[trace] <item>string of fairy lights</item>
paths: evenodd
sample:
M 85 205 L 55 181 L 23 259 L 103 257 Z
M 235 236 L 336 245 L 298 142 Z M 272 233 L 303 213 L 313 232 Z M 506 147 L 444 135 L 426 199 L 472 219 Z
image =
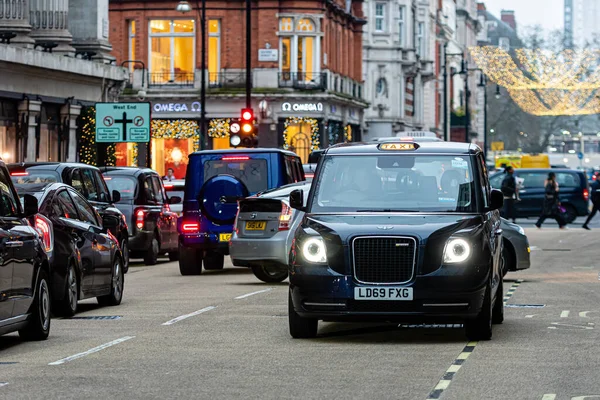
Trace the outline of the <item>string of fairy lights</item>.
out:
M 578 115 L 586 115 L 600 113 L 600 102 L 597 97 L 600 86 L 600 49 L 565 50 L 558 52 L 540 49 L 515 49 L 510 53 L 500 47 L 490 46 L 480 46 L 469 48 L 471 56 L 490 81 L 506 88 L 510 96 L 523 111 L 537 116 Z

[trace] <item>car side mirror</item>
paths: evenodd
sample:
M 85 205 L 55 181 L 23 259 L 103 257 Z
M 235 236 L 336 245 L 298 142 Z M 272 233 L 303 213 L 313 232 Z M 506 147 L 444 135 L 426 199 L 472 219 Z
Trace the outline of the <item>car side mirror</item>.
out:
M 498 210 L 502 208 L 503 206 L 504 200 L 504 196 L 503 194 L 500 190 L 494 189 L 491 192 L 491 199 L 490 210 Z
M 304 197 L 303 190 L 299 189 L 296 189 L 290 193 L 289 198 L 290 206 L 294 209 L 301 210 L 299 211 L 303 211 L 305 210 L 303 197 Z
M 171 196 L 173 197 L 169 197 L 169 204 L 177 204 L 181 203 L 182 200 L 181 197 L 177 196 Z
M 39 207 L 37 198 L 31 195 L 27 194 L 25 194 L 23 198 L 24 211 L 24 215 L 25 217 L 29 217 L 33 216 L 38 213 Z
M 118 203 L 121 199 L 120 191 L 114 190 L 112 192 L 112 199 L 114 203 Z

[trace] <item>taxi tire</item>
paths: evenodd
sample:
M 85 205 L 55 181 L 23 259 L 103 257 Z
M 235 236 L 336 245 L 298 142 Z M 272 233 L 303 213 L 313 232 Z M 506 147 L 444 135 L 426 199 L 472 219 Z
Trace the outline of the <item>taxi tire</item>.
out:
M 129 269 L 129 263 L 130 259 L 129 254 L 128 241 L 127 239 L 123 239 L 121 243 L 121 247 L 123 258 L 123 273 L 127 273 Z
M 160 251 L 160 246 L 158 240 L 158 239 L 155 235 L 152 239 L 151 244 L 148 250 L 144 255 L 144 261 L 145 265 L 156 265 L 158 260 L 158 256 Z
M 79 284 L 75 267 L 72 263 L 70 263 L 67 270 L 63 299 L 55 303 L 54 310 L 55 313 L 63 317 L 71 317 L 75 315 L 77 311 L 77 302 L 79 299 Z M 73 297 L 75 297 L 75 301 L 73 303 Z
M 305 339 L 314 338 L 317 336 L 318 326 L 318 320 L 311 318 L 304 318 L 297 314 L 294 308 L 291 295 L 291 290 L 288 293 L 288 312 L 289 328 L 290 334 L 293 338 L 298 339 Z
M 23 340 L 34 341 L 45 340 L 48 338 L 51 324 L 51 299 L 48 276 L 45 270 L 40 269 L 38 279 L 35 288 L 35 294 L 30 311 L 30 320 L 26 327 L 18 331 L 19 335 Z
M 258 266 L 251 266 L 254 276 L 265 283 L 279 283 L 285 280 L 288 276 L 288 272 L 287 268 L 282 268 L 274 273 L 270 273 L 267 266 L 262 265 Z
M 500 276 L 500 281 L 497 289 L 496 298 L 493 309 L 492 314 L 492 324 L 502 324 L 504 320 L 504 301 L 503 280 Z
M 207 251 L 204 256 L 203 262 L 205 270 L 222 270 L 224 267 L 224 255 L 220 253 L 213 251 Z
M 111 275 L 111 285 L 110 294 L 103 296 L 98 296 L 97 299 L 98 304 L 102 306 L 117 306 L 121 304 L 124 292 L 124 276 L 123 263 L 122 258 L 118 256 L 114 259 Z
M 491 296 L 491 282 L 486 287 L 483 304 L 480 312 L 476 318 L 465 321 L 464 325 L 467 338 L 472 341 L 486 340 L 490 340 L 492 336 L 492 309 L 493 311 Z
M 200 275 L 202 271 L 203 251 L 196 249 L 191 249 L 183 247 L 180 244 L 179 249 L 179 269 L 182 276 Z

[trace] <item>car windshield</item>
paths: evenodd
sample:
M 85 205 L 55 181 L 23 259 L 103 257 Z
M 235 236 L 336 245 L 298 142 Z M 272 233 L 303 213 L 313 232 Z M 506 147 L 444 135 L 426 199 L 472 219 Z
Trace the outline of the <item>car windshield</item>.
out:
M 250 193 L 256 193 L 268 189 L 268 174 L 267 161 L 263 159 L 245 159 L 242 157 L 230 157 L 230 160 L 225 157 L 220 160 L 209 160 L 204 163 L 204 183 L 213 177 L 219 175 L 232 175 L 240 181 L 245 184 Z
M 106 183 L 108 187 L 111 192 L 115 190 L 119 192 L 122 200 L 131 200 L 135 198 L 136 182 L 134 178 L 125 176 L 118 176 L 114 175 L 112 176 L 105 176 L 104 178 Z
M 468 156 L 432 155 L 382 155 L 380 156 L 328 156 L 324 161 L 324 165 L 317 182 L 311 205 L 311 212 L 375 212 L 379 211 L 434 212 L 476 212 L 474 183 L 471 163 Z
M 54 171 L 39 170 L 33 169 L 29 169 L 22 172 L 16 172 L 18 171 L 11 172 L 11 178 L 16 187 L 19 186 L 22 188 L 29 186 L 38 186 L 41 184 L 48 184 L 53 183 L 60 182 L 60 177 L 58 173 Z

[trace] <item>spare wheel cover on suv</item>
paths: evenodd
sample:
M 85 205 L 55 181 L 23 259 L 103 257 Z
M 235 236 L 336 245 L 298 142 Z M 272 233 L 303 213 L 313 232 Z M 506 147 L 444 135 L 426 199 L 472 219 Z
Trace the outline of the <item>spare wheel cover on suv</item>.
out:
M 201 211 L 210 221 L 220 224 L 233 224 L 237 213 L 238 204 L 235 202 L 222 203 L 220 199 L 224 196 L 228 197 L 243 198 L 248 197 L 249 192 L 245 184 L 232 175 L 217 175 L 206 181 L 201 190 L 199 196 L 199 201 L 201 205 Z

